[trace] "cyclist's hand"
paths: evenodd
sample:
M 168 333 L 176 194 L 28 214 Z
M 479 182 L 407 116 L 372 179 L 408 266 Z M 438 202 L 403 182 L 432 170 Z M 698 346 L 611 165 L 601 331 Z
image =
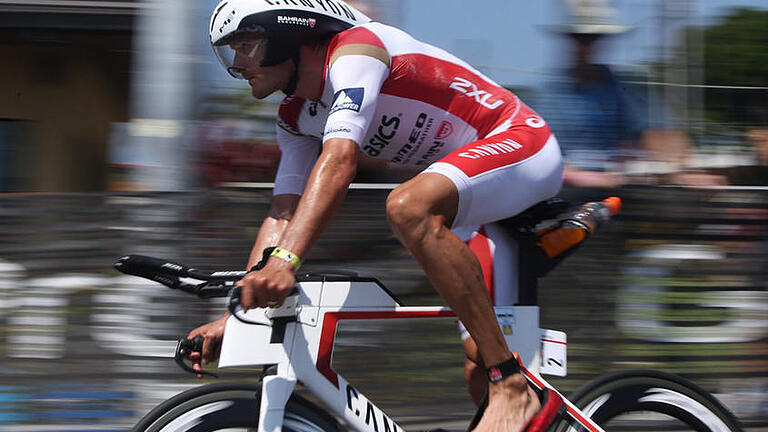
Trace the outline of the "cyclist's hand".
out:
M 293 270 L 293 266 L 289 263 L 279 260 L 274 259 L 269 261 L 265 267 L 261 270 L 248 273 L 238 284 L 242 287 L 241 296 L 241 307 L 246 310 L 257 307 L 276 307 L 282 304 L 294 287 L 296 282 Z
M 220 352 L 225 326 L 229 314 L 226 314 L 217 320 L 201 326 L 191 331 L 187 336 L 188 340 L 200 336 L 204 338 L 202 353 L 195 352 L 191 353 L 188 358 L 192 361 L 194 370 L 198 371 L 202 370 L 202 364 L 207 364 L 218 359 Z M 202 379 L 202 375 L 198 374 L 197 377 Z

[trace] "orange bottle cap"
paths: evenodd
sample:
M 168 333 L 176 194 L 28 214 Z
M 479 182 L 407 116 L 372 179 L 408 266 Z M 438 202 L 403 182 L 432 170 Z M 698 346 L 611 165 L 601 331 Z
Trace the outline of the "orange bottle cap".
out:
M 620 212 L 621 208 L 622 201 L 620 197 L 609 197 L 602 201 L 605 206 L 609 209 L 611 215 L 615 215 Z

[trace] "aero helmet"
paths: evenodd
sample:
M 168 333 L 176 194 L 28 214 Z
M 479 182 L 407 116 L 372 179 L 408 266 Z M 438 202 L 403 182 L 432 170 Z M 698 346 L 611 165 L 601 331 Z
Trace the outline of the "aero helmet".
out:
M 234 66 L 236 53 L 229 45 L 237 36 L 248 34 L 263 36 L 261 46 L 255 47 L 262 50 L 260 65 L 265 67 L 277 65 L 291 58 L 298 59 L 298 50 L 301 45 L 335 34 L 357 25 L 369 22 L 370 18 L 341 0 L 222 0 L 213 12 L 210 21 L 210 40 L 217 57 L 226 70 L 235 78 L 243 78 Z

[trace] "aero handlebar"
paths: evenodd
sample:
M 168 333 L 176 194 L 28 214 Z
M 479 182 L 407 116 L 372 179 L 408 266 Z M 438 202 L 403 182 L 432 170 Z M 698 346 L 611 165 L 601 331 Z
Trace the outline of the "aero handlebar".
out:
M 179 290 L 196 295 L 201 298 L 224 297 L 228 296 L 236 281 L 243 278 L 248 272 L 245 271 L 208 272 L 188 267 L 178 263 L 161 259 L 140 255 L 127 255 L 119 259 L 113 266 L 122 273 L 141 277 L 158 282 L 170 288 Z

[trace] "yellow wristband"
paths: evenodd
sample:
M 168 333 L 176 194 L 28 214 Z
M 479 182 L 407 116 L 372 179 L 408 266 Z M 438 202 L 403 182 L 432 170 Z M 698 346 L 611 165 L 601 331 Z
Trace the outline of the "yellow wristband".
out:
M 294 271 L 297 271 L 300 267 L 302 263 L 299 256 L 285 249 L 279 247 L 275 247 L 270 256 L 273 256 L 292 264 L 294 268 Z

